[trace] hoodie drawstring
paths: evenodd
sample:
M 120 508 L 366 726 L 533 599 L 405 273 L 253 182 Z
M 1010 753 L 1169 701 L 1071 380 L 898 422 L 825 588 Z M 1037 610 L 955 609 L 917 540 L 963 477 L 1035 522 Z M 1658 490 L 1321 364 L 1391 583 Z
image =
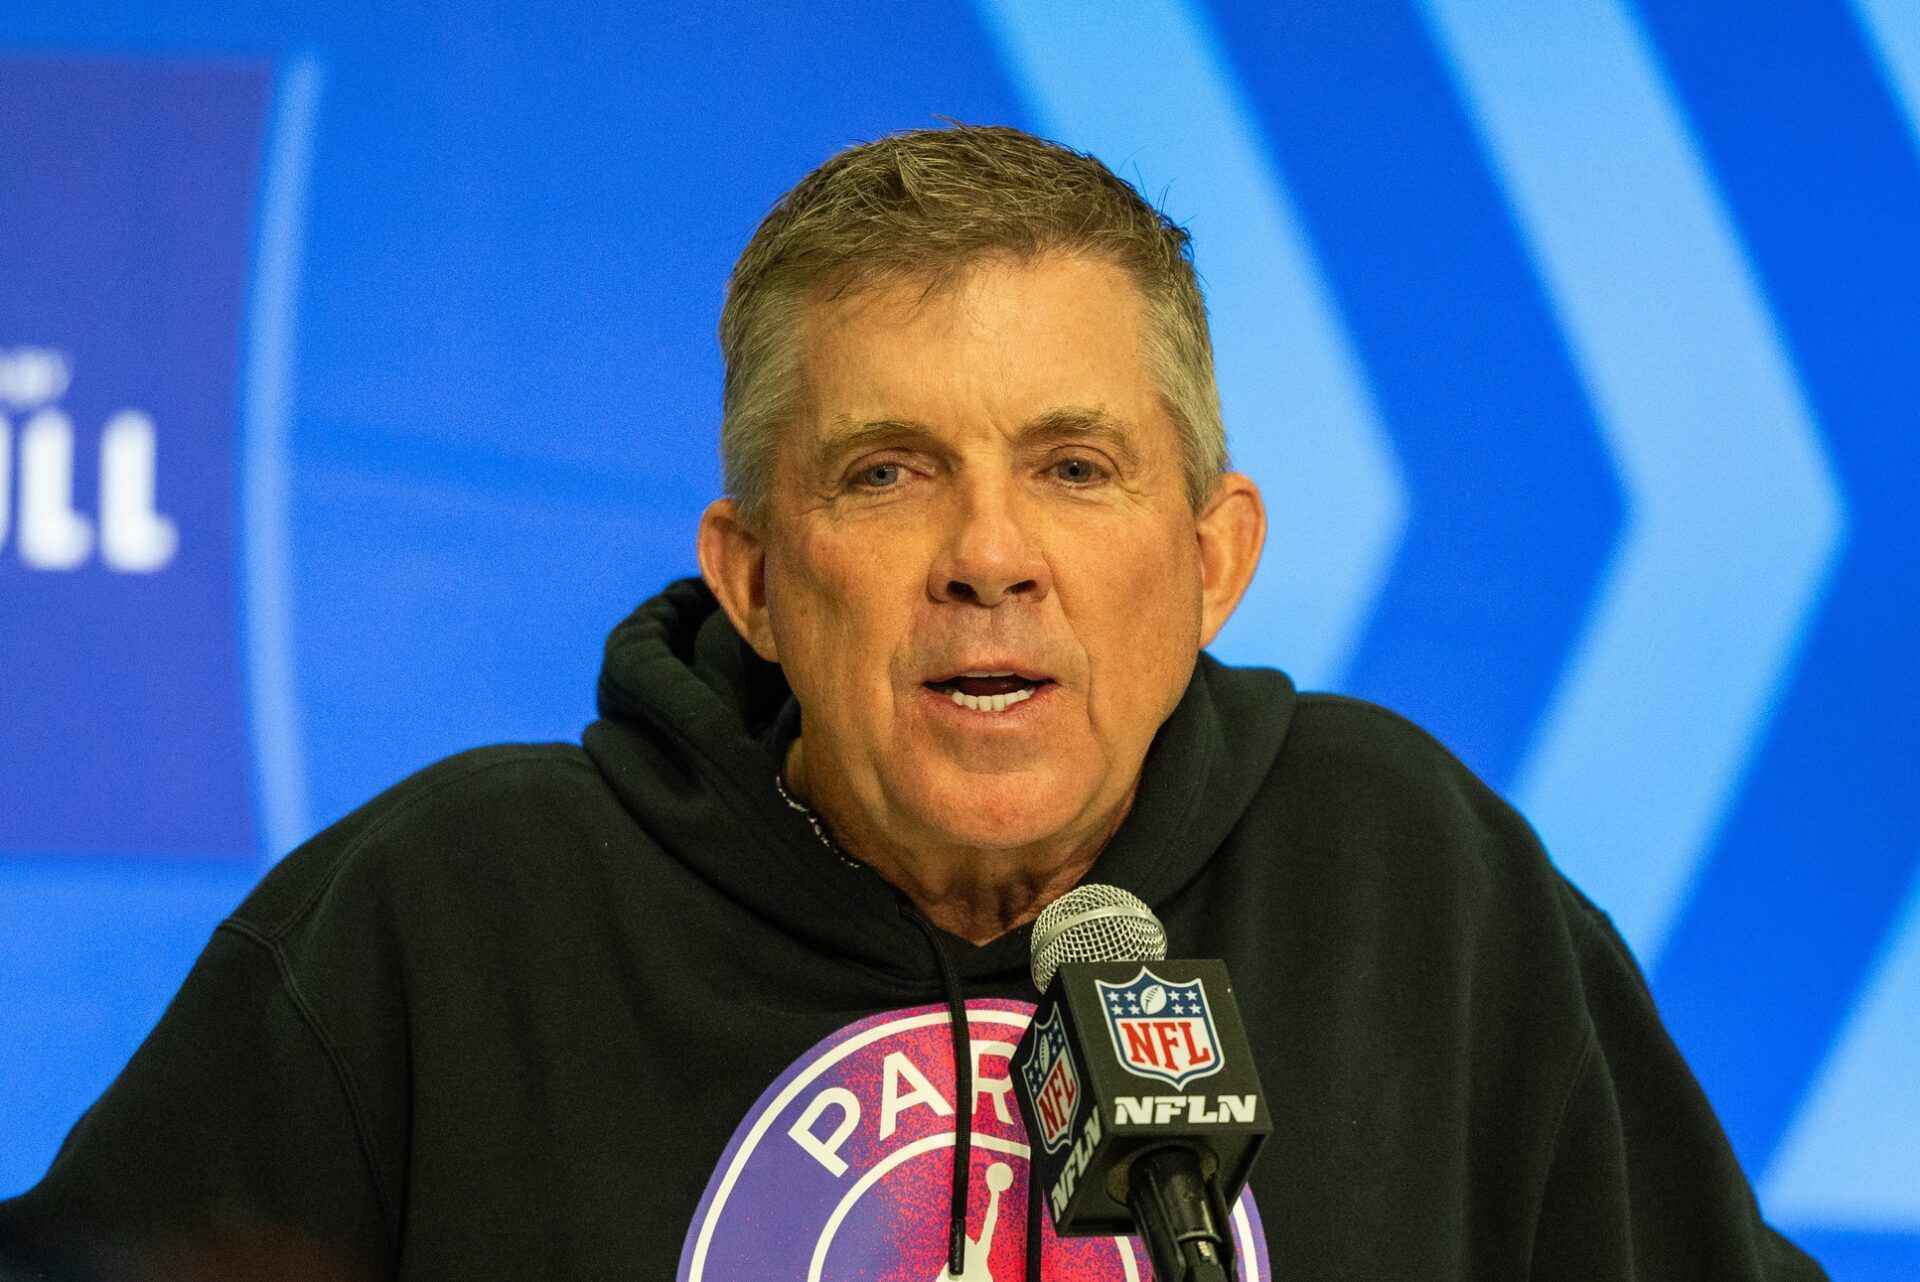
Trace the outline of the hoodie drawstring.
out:
M 1033 1151 L 1030 1146 L 1028 1168 L 1024 1274 L 1030 1282 L 1042 1282 L 1042 1201 L 1038 1165 Z
M 949 1013 L 956 1085 L 956 1132 L 951 1183 L 952 1190 L 947 1277 L 962 1278 L 965 1268 L 972 1132 L 973 1096 L 971 1040 L 965 998 L 935 927 L 909 900 L 899 900 L 900 912 L 921 931 L 932 953 Z M 1027 1183 L 1024 1273 L 1029 1282 L 1042 1281 L 1042 1205 L 1037 1168 L 1030 1154 Z
M 908 899 L 902 894 L 895 899 L 900 913 L 921 932 L 932 954 L 949 1014 L 956 1086 L 956 1128 L 952 1174 L 947 1277 L 962 1278 L 965 1272 L 971 1162 L 973 1100 L 973 1067 L 969 1021 L 964 995 L 935 925 Z M 1041 1202 L 1035 1168 L 1030 1155 L 1027 1204 L 1025 1273 L 1030 1282 L 1041 1282 Z M 791 794 L 780 774 L 774 775 L 775 787 L 786 806 L 804 818 L 821 844 L 844 863 L 857 868 L 867 868 L 842 850 L 815 813 Z
M 965 1268 L 972 1132 L 973 1093 L 971 1041 L 965 998 L 933 924 L 912 903 L 901 900 L 901 913 L 922 932 L 934 957 L 942 990 L 949 1009 L 956 1087 L 956 1130 L 951 1179 L 952 1197 L 949 1232 L 948 1277 L 960 1278 Z

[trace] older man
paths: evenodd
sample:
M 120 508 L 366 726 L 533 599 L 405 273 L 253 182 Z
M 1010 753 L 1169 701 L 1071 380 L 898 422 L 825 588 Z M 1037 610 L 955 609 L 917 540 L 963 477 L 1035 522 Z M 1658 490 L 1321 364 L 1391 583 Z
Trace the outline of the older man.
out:
M 1246 1277 L 1814 1278 L 1820 1271 L 1762 1223 L 1737 1165 L 1610 924 L 1553 871 L 1523 822 L 1418 729 L 1360 702 L 1296 694 L 1278 672 L 1225 669 L 1202 654 L 1251 579 L 1265 528 L 1258 490 L 1226 465 L 1203 308 L 1183 235 L 1096 162 L 1011 130 L 959 128 L 893 137 L 837 155 L 780 202 L 740 259 L 723 321 L 727 488 L 700 525 L 701 583 L 674 584 L 615 630 L 585 747 L 495 748 L 444 762 L 365 807 L 285 860 L 220 930 L 161 1024 L 33 1191 L 0 1207 L 0 1241 L 28 1265 L 182 1276 L 849 1278 L 1022 1277 L 1026 1138 L 1008 1099 L 1007 1058 L 1031 1010 L 1024 924 L 1083 878 L 1125 885 L 1157 908 L 1180 954 L 1225 957 L 1272 1102 L 1277 1132 L 1231 1216 Z M 1046 1238 L 1043 1276 L 1117 1281 L 1143 1269 L 1126 1240 Z M 957 1065 L 951 1012 L 965 1006 L 973 1062 Z

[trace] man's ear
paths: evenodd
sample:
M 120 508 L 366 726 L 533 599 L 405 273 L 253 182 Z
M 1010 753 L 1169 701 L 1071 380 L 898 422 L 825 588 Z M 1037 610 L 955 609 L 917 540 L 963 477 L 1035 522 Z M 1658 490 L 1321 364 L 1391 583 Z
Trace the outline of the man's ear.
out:
M 1213 494 L 1196 519 L 1202 571 L 1202 648 L 1211 644 L 1243 596 L 1255 572 L 1265 540 L 1266 522 L 1264 503 L 1257 485 L 1246 475 L 1230 471 L 1221 477 Z
M 765 587 L 765 541 L 742 519 L 735 501 L 722 498 L 711 503 L 703 513 L 698 529 L 697 552 L 703 577 L 736 630 L 764 660 L 779 662 L 769 617 Z

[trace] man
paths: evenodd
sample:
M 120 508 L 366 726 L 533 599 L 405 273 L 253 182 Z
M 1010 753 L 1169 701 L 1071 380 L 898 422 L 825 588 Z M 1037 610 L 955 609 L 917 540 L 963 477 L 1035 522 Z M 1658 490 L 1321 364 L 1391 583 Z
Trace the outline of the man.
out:
M 1762 1223 L 1736 1162 L 1610 924 L 1553 871 L 1524 823 L 1429 738 L 1386 712 L 1347 699 L 1297 695 L 1278 672 L 1226 669 L 1201 654 L 1248 586 L 1265 530 L 1259 491 L 1227 467 L 1203 308 L 1181 233 L 1096 162 L 1009 129 L 960 128 L 888 138 L 835 156 L 780 202 L 739 260 L 723 317 L 726 484 L 699 530 L 703 583 L 676 583 L 614 631 L 585 746 L 496 748 L 442 762 L 290 855 L 219 931 L 158 1029 L 69 1140 L 42 1185 L 0 1208 L 0 1237 L 27 1266 L 162 1276 L 853 1278 L 1023 1276 L 1026 1137 L 1008 1101 L 1007 1058 L 1031 1008 L 1024 928 L 1047 902 L 1083 879 L 1124 885 L 1157 909 L 1178 953 L 1227 960 L 1277 1128 L 1232 1216 L 1246 1277 L 1818 1278 L 1818 1269 Z M 1120 1280 L 1145 1267 L 1120 1239 L 1046 1241 L 1045 1277 Z M 973 1091 L 959 1099 L 950 1008 L 966 1002 Z

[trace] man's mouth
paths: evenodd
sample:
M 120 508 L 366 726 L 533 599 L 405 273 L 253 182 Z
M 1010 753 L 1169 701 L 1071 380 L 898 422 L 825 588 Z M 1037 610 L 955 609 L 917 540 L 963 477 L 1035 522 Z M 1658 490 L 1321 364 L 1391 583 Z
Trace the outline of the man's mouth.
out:
M 1032 697 L 1043 687 L 1052 684 L 1050 678 L 1027 675 L 1012 671 L 968 671 L 944 679 L 925 682 L 927 688 L 948 696 L 957 706 L 978 712 L 1001 712 Z

